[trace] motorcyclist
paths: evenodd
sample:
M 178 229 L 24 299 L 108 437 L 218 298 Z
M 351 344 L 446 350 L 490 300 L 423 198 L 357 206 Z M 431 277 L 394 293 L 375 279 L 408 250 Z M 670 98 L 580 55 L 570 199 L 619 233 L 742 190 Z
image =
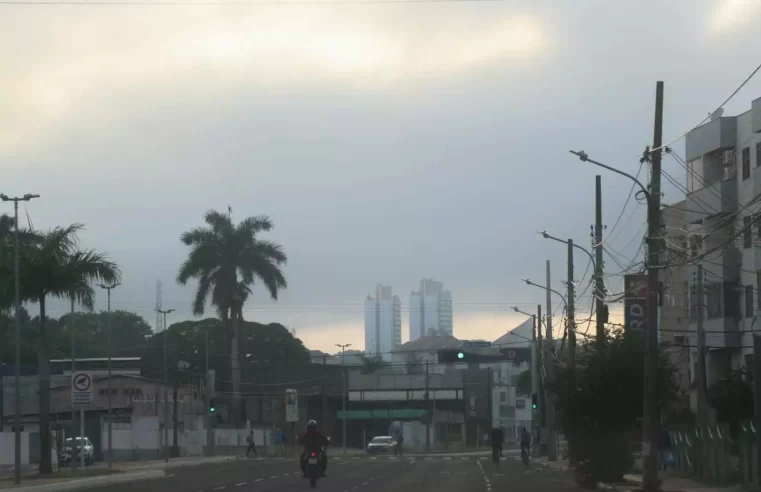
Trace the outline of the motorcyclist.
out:
M 528 456 L 530 456 L 530 449 L 532 441 L 532 437 L 531 434 L 526 427 L 522 427 L 520 431 L 519 438 L 520 445 L 522 454 L 525 448 L 525 450 Z
M 303 476 L 306 477 L 306 472 L 307 458 L 311 452 L 318 453 L 321 464 L 320 469 L 323 476 L 327 467 L 327 456 L 323 448 L 329 445 L 329 440 L 317 430 L 317 421 L 311 420 L 307 423 L 305 432 L 299 437 L 298 442 L 303 448 L 300 458 L 300 463 Z

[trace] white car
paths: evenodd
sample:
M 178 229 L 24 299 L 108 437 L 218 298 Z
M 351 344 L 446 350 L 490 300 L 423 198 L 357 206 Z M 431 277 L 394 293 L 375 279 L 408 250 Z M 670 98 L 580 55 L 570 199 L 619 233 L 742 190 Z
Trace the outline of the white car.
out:
M 94 447 L 87 437 L 78 437 L 74 438 L 68 438 L 64 443 L 61 453 L 60 460 L 62 465 L 70 465 L 72 460 L 76 463 L 80 463 L 80 452 L 84 452 L 84 461 L 86 466 L 94 464 Z

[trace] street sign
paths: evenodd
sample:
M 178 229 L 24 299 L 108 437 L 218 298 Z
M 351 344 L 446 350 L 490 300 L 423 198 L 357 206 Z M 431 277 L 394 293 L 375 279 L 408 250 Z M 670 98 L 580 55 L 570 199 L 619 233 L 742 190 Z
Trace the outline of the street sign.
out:
M 77 409 L 86 409 L 92 407 L 92 401 L 93 391 L 91 374 L 86 372 L 76 372 L 72 374 L 71 385 L 71 396 L 72 408 Z
M 293 389 L 285 389 L 285 412 L 286 422 L 299 422 L 298 402 L 297 395 L 297 390 Z
M 475 340 L 477 341 L 466 341 L 463 343 L 463 347 L 466 348 L 480 348 L 491 347 L 491 342 L 487 341 L 479 340 Z

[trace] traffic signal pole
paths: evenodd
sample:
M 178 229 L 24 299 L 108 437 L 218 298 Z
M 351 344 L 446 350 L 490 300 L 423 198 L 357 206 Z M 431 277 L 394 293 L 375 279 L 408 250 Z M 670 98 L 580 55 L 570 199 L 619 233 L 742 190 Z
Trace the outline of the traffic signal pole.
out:
M 538 408 L 539 381 L 538 358 L 539 349 L 537 345 L 537 330 L 540 329 L 536 315 L 532 315 L 532 328 L 531 379 L 532 401 L 532 410 L 533 436 L 536 437 L 536 431 L 539 427 Z M 539 454 L 539 446 L 531 446 L 532 457 L 537 457 Z

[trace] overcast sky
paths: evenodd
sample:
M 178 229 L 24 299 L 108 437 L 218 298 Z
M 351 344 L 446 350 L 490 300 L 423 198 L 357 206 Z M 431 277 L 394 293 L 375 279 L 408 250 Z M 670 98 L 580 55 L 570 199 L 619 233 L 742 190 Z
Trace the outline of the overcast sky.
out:
M 153 325 L 157 279 L 163 282 L 164 307 L 177 309 L 170 320 L 189 319 L 193 287 L 178 287 L 173 279 L 188 250 L 179 241 L 180 232 L 201 224 L 204 210 L 233 208 L 233 218 L 269 214 L 277 228 L 266 237 L 282 244 L 290 257 L 286 270 L 289 286 L 274 304 L 258 286 L 243 315 L 252 320 L 292 326 L 309 347 L 332 351 L 337 341 L 363 347 L 363 300 L 379 282 L 393 286 L 406 311 L 408 294 L 424 276 L 443 281 L 454 298 L 455 336 L 494 339 L 524 319 L 509 312 L 510 305 L 533 311 L 544 293 L 519 281 L 525 276 L 543 284 L 545 259 L 554 265 L 553 287 L 560 290 L 566 267 L 564 246 L 539 238 L 538 229 L 588 245 L 589 226 L 594 222 L 594 175 L 601 171 L 572 157 L 567 149 L 584 149 L 594 158 L 636 174 L 639 154 L 651 140 L 655 81 L 665 80 L 665 139 L 670 140 L 692 127 L 724 100 L 759 63 L 761 3 L 753 0 L 641 0 L 637 2 L 606 0 L 513 1 L 387 4 L 152 6 L 0 5 L 0 193 L 43 195 L 24 209 L 38 229 L 78 222 L 87 224 L 81 245 L 109 253 L 124 271 L 123 285 L 113 292 L 113 307 L 139 312 Z M 630 259 L 638 252 L 645 223 L 644 206 L 630 203 L 607 245 Z M 631 188 L 627 180 L 603 171 L 603 219 L 611 230 Z M 727 105 L 726 114 L 744 113 L 761 93 L 760 74 Z M 683 184 L 686 172 L 668 156 L 663 167 Z M 678 189 L 665 183 L 666 202 L 679 200 Z M 620 276 L 607 279 L 611 291 L 621 291 Z M 66 301 L 53 301 L 51 315 L 65 311 Z M 610 274 L 621 270 L 610 258 L 606 263 Z M 579 255 L 577 278 L 588 264 Z M 105 295 L 99 295 L 97 308 L 105 309 Z M 673 146 L 683 156 L 683 140 Z M 403 340 L 409 329 L 404 313 Z

